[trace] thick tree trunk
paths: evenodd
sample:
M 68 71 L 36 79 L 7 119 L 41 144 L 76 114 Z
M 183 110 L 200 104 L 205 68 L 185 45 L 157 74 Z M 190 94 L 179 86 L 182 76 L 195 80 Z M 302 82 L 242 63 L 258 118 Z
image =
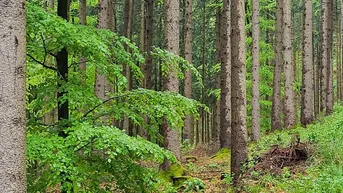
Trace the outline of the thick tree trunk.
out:
M 221 58 L 222 62 L 221 67 L 221 82 L 220 80 L 221 87 L 220 110 L 220 148 L 231 148 L 231 46 L 230 48 L 231 43 L 230 36 L 231 32 L 231 28 L 230 17 L 231 19 L 230 11 L 231 9 L 229 0 L 223 0 L 223 10 L 221 22 L 221 44 L 222 42 L 221 51 Z
M 180 13 L 179 6 L 179 0 L 165 0 L 164 5 L 164 9 L 165 19 L 164 17 L 165 25 L 164 35 L 165 45 L 166 49 L 173 54 L 178 55 L 179 53 L 179 17 Z M 171 129 L 165 119 L 164 119 L 162 127 L 162 131 L 164 138 L 164 147 L 169 150 L 175 155 L 178 160 L 181 160 L 180 144 L 179 139 L 179 134 L 177 129 Z M 179 82 L 178 82 L 176 69 L 171 69 L 167 76 L 163 82 L 164 90 L 166 90 L 177 93 L 179 92 Z M 162 165 L 162 169 L 167 170 L 170 168 L 170 162 L 166 160 Z
M 275 66 L 274 68 L 273 87 L 272 108 L 271 125 L 272 130 L 280 129 L 282 128 L 281 121 L 282 104 L 281 103 L 281 78 L 283 59 L 282 49 L 283 45 L 283 0 L 277 0 L 276 26 L 276 35 L 275 56 Z
M 260 66 L 259 59 L 259 42 L 260 38 L 259 19 L 259 0 L 253 0 L 252 3 L 253 8 L 252 23 L 252 40 L 253 38 L 252 47 L 252 60 L 253 65 L 252 74 L 252 91 L 253 95 L 252 102 L 252 135 L 251 137 L 252 141 L 256 141 L 260 139 L 260 105 L 259 78 L 259 70 Z
M 283 14 L 284 32 L 283 37 L 284 43 L 283 41 L 284 49 L 284 67 L 285 81 L 284 79 L 285 85 L 285 117 L 284 115 L 285 121 L 285 127 L 287 128 L 291 128 L 295 126 L 296 124 L 296 107 L 295 92 L 293 88 L 294 81 L 295 77 L 294 72 L 294 67 L 292 61 L 292 39 L 291 34 L 292 34 L 291 30 L 292 26 L 291 15 L 291 1 L 284 1 L 283 8 Z
M 313 44 L 312 33 L 313 27 L 312 16 L 313 8 L 312 10 L 313 5 L 312 0 L 303 0 L 304 13 L 303 32 L 303 49 L 302 66 L 303 64 L 302 71 L 302 80 L 301 113 L 301 125 L 306 126 L 313 121 L 313 94 L 314 96 L 313 87 Z
M 185 58 L 191 65 L 192 63 L 192 31 L 193 33 L 192 26 L 192 0 L 186 0 L 186 9 L 185 30 Z M 193 117 L 191 116 L 187 116 L 184 122 L 184 127 L 183 138 L 185 139 L 189 139 L 192 144 L 193 144 L 194 138 L 194 130 Z M 185 80 L 184 93 L 185 97 L 190 98 L 192 98 L 192 75 L 191 71 L 186 71 L 185 74 Z
M 26 66 L 26 19 L 25 0 L 10 0 L 8 1 L 1 1 L 0 12 L 1 23 L 0 28 L 1 37 L 0 46 L 0 83 L 1 87 L 0 92 L 0 175 L 0 192 L 7 193 L 13 192 L 16 193 L 26 193 L 26 127 L 25 108 L 25 96 L 26 90 L 25 86 Z
M 232 137 L 231 160 L 231 172 L 233 175 L 233 180 L 235 185 L 237 185 L 239 176 L 240 176 L 242 164 L 246 162 L 248 158 L 248 149 L 247 147 L 248 143 L 247 128 L 246 117 L 247 119 L 246 110 L 246 64 L 245 66 L 246 58 L 245 35 L 245 25 L 244 21 L 245 15 L 244 0 L 231 1 L 231 25 L 232 29 L 231 40 L 231 59 L 232 63 L 231 72 L 231 79 L 232 87 L 231 91 L 232 117 Z

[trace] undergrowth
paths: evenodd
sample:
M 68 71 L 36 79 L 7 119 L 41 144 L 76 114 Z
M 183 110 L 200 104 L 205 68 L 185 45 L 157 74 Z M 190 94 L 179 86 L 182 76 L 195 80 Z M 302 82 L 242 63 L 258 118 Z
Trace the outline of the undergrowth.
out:
M 343 107 L 337 105 L 333 115 L 320 119 L 315 123 L 304 128 L 300 127 L 292 130 L 288 130 L 278 131 L 272 134 L 263 137 L 260 142 L 250 145 L 249 150 L 251 159 L 256 156 L 259 156 L 268 150 L 273 145 L 278 145 L 284 147 L 288 146 L 293 142 L 295 137 L 300 137 L 301 142 L 305 142 L 314 148 L 308 161 L 308 167 L 306 170 L 305 174 L 289 175 L 288 169 L 286 168 L 283 174 L 278 176 L 269 174 L 265 175 L 257 173 L 255 180 L 247 179 L 244 180 L 244 184 L 243 191 L 254 193 L 255 192 L 294 192 L 298 193 L 323 192 L 343 192 L 343 153 L 342 149 L 343 145 Z

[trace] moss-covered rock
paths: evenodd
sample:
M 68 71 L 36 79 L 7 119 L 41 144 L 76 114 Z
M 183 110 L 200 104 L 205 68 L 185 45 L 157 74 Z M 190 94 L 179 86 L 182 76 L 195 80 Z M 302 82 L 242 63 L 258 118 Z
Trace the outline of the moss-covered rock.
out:
M 184 175 L 185 171 L 185 170 L 181 164 L 179 163 L 174 163 L 174 165 L 173 163 L 168 171 L 161 170 L 159 174 L 160 178 L 167 182 L 173 182 L 173 178 L 175 177 L 179 177 Z
M 220 161 L 225 161 L 230 160 L 231 152 L 228 148 L 223 148 L 219 150 L 216 154 L 211 157 L 211 159 L 214 159 Z

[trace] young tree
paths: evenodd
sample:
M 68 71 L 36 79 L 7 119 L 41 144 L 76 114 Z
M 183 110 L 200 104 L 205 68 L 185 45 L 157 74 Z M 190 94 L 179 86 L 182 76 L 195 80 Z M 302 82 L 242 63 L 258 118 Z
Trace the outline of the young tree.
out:
M 186 0 L 186 9 L 185 30 L 185 59 L 190 63 L 192 63 L 192 31 L 193 33 L 192 24 L 192 0 Z M 193 120 L 192 116 L 188 116 L 185 120 L 184 125 L 184 139 L 189 139 L 193 144 L 194 138 L 194 129 Z M 192 98 L 192 74 L 189 70 L 185 72 L 185 84 L 184 93 L 185 97 L 190 98 Z
M 232 30 L 231 39 L 231 60 L 232 64 L 231 69 L 231 81 L 232 85 L 231 94 L 231 100 L 232 110 L 231 115 L 232 119 L 231 156 L 231 172 L 233 175 L 234 183 L 237 184 L 241 171 L 242 164 L 246 162 L 248 158 L 248 147 L 247 149 L 248 142 L 246 118 L 246 64 L 245 66 L 246 58 L 245 35 L 245 13 L 244 0 L 237 0 L 231 2 L 231 26 Z
M 301 122 L 303 126 L 310 124 L 313 120 L 313 97 L 314 93 L 313 90 L 313 44 L 312 33 L 313 27 L 312 14 L 313 10 L 312 9 L 313 5 L 312 0 L 303 0 L 304 17 L 303 20 L 303 50 L 302 55 L 303 53 L 302 64 L 302 85 L 301 108 Z
M 165 46 L 168 51 L 176 55 L 180 54 L 179 53 L 179 17 L 180 13 L 179 8 L 179 0 L 164 0 L 164 7 L 165 35 L 164 33 Z M 180 146 L 179 139 L 179 134 L 177 130 L 171 129 L 165 119 L 164 120 L 162 126 L 162 132 L 164 139 L 164 147 L 172 152 L 176 157 L 179 161 L 181 158 Z M 165 90 L 177 93 L 179 92 L 179 83 L 177 77 L 177 73 L 175 68 L 169 70 L 168 76 L 164 78 L 163 83 L 164 90 Z M 165 161 L 162 165 L 162 169 L 167 170 L 170 168 L 170 161 Z
M 291 1 L 284 1 L 283 4 L 283 31 L 284 29 L 283 38 L 284 42 L 283 43 L 284 47 L 283 56 L 284 61 L 285 89 L 285 127 L 287 128 L 291 128 L 295 126 L 296 124 L 296 107 L 295 92 L 293 87 L 295 76 L 295 72 L 294 67 L 292 61 L 292 31 L 291 8 Z
M 260 136 L 260 105 L 259 78 L 259 70 L 260 66 L 259 61 L 259 43 L 260 37 L 259 39 L 260 34 L 259 25 L 259 0 L 252 0 L 253 11 L 252 14 L 252 40 L 253 38 L 252 47 L 252 60 L 253 65 L 252 74 L 252 82 L 253 86 L 252 91 L 253 95 L 252 102 L 252 134 L 251 138 L 254 142 L 255 141 L 259 140 Z
M 274 69 L 273 86 L 272 107 L 271 126 L 272 130 L 281 129 L 282 125 L 281 124 L 281 113 L 282 109 L 281 102 L 281 78 L 283 59 L 282 49 L 283 45 L 283 0 L 277 0 L 276 26 L 276 35 L 275 56 L 275 65 Z
M 221 43 L 222 41 L 221 50 L 221 83 L 220 114 L 220 148 L 230 148 L 231 144 L 231 45 L 230 47 L 231 42 L 230 38 L 231 30 L 230 17 L 231 19 L 230 10 L 230 0 L 223 0 L 223 9 L 221 21 Z
M 1 37 L 0 46 L 0 83 L 1 87 L 0 92 L 0 192 L 26 192 L 26 120 L 25 115 L 26 71 L 26 19 L 25 0 L 1 1 L 0 12 L 1 21 L 0 28 Z

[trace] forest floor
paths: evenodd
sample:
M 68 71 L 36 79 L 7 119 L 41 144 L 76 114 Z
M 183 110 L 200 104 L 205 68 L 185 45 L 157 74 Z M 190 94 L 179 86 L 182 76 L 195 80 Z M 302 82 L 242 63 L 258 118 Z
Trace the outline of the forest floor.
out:
M 183 166 L 186 171 L 185 175 L 201 179 L 205 185 L 205 193 L 245 192 L 252 193 L 269 192 L 282 193 L 286 192 L 297 193 L 334 192 L 343 192 L 343 107 L 336 106 L 334 114 L 330 116 L 320 119 L 306 128 L 298 127 L 294 129 L 288 130 L 277 131 L 264 136 L 258 143 L 251 143 L 249 146 L 249 160 L 246 165 L 244 174 L 241 179 L 243 185 L 237 190 L 233 191 L 230 184 L 230 151 L 226 149 L 222 149 L 217 152 L 209 152 L 204 146 L 200 146 L 195 149 L 184 154 Z

